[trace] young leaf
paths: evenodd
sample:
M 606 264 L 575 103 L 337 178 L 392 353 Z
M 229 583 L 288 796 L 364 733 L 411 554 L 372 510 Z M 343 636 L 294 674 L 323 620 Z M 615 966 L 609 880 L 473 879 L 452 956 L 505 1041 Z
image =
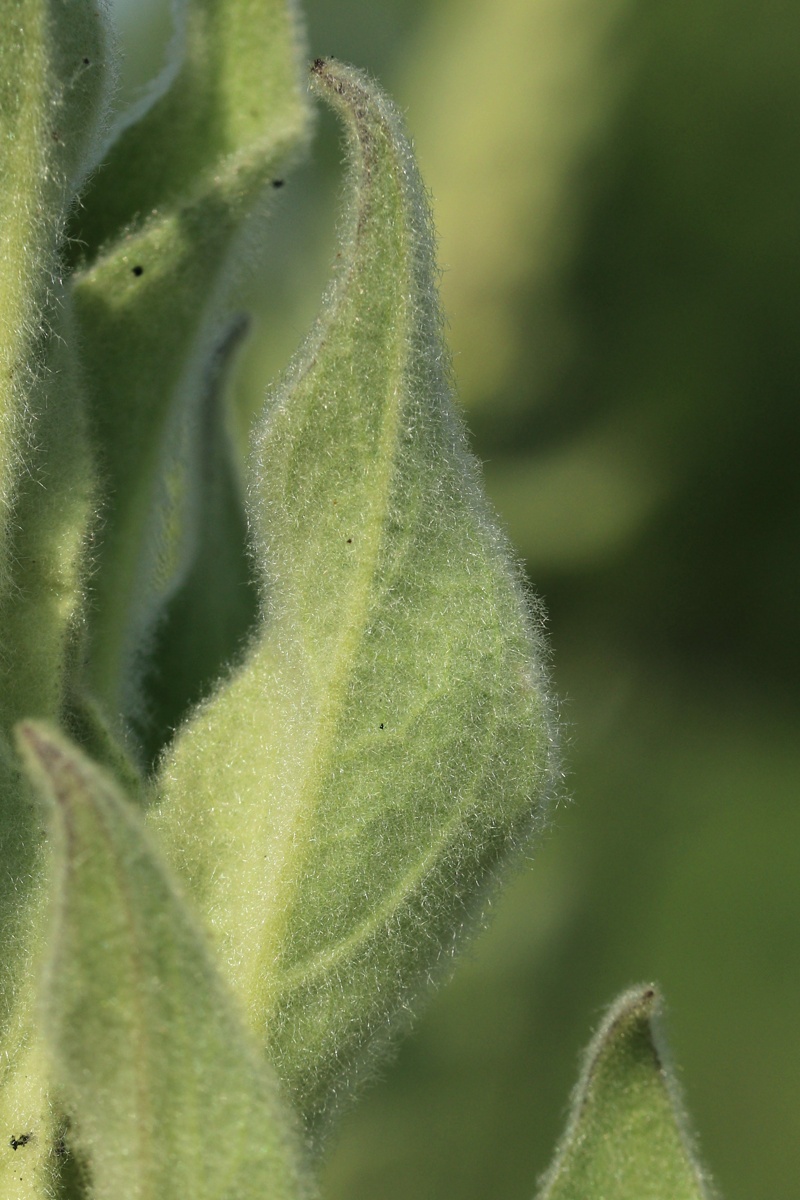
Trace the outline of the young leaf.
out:
M 711 1200 L 710 1184 L 694 1158 L 674 1083 L 664 1059 L 658 1027 L 660 1000 L 654 988 L 650 987 L 628 990 L 613 1005 L 588 1050 L 585 1067 L 574 1096 L 569 1124 L 552 1168 L 544 1180 L 538 1200 L 666 1200 Z
M 72 1138 L 87 1162 L 95 1200 L 265 1200 L 302 1200 L 312 1192 L 303 1175 L 298 1141 L 271 1072 L 258 1053 L 214 967 L 202 935 L 134 812 L 107 776 L 46 724 L 25 721 L 18 728 L 18 741 L 29 775 L 54 808 L 53 925 L 42 985 L 42 1024 L 72 1127 Z
M 90 414 L 103 465 L 106 488 L 102 546 L 97 558 L 87 684 L 114 722 L 141 715 L 140 683 L 147 650 L 163 608 L 187 575 L 198 547 L 203 483 L 199 408 L 220 346 L 227 342 L 235 317 L 234 282 L 254 250 L 263 225 L 271 182 L 306 132 L 308 105 L 300 87 L 297 27 L 291 0 L 194 0 L 185 17 L 186 56 L 169 90 L 134 124 L 124 129 L 75 218 L 73 235 L 87 250 L 75 278 L 74 293 L 86 355 Z
M 309 1124 L 317 1128 L 433 975 L 442 973 L 497 869 L 539 820 L 553 765 L 538 634 L 516 569 L 483 499 L 477 470 L 449 396 L 449 371 L 436 296 L 433 242 L 426 200 L 399 116 L 387 99 L 360 72 L 320 60 L 313 67 L 313 87 L 339 110 L 349 135 L 352 193 L 333 284 L 317 324 L 266 410 L 251 463 L 249 502 L 256 560 L 261 570 L 265 615 L 245 661 L 179 733 L 160 770 L 161 802 L 149 815 L 210 921 L 234 984 Z

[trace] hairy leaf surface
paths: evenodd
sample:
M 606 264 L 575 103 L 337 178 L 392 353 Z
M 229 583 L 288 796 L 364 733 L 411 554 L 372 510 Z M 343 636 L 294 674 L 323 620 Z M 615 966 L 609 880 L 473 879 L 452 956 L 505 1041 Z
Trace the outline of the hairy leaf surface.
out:
M 210 921 L 233 981 L 311 1127 L 318 1128 L 431 976 L 441 974 L 501 862 L 538 821 L 552 773 L 551 734 L 531 605 L 481 492 L 478 473 L 450 398 L 449 363 L 442 339 L 432 236 L 426 199 L 397 111 L 368 79 L 352 69 L 318 59 L 311 73 L 315 89 L 339 111 L 348 132 L 351 192 L 332 286 L 311 335 L 267 406 L 251 462 L 249 505 L 255 555 L 262 577 L 264 620 L 243 664 L 193 716 L 165 757 L 160 774 L 161 801 L 150 816 Z
M 711 1200 L 708 1183 L 696 1162 L 677 1097 L 676 1088 L 665 1063 L 657 1026 L 660 1001 L 653 987 L 629 990 L 615 1002 L 588 1050 L 585 1068 L 575 1093 L 569 1125 L 553 1166 L 543 1184 L 538 1200 L 584 1200 L 595 1197 L 614 1200 Z
M 134 124 L 124 129 L 74 221 L 74 236 L 86 250 L 75 281 L 75 296 L 85 350 L 92 427 L 99 444 L 106 488 L 102 547 L 98 556 L 87 682 L 114 721 L 139 716 L 141 675 L 154 630 L 165 605 L 187 575 L 197 550 L 202 516 L 202 404 L 220 347 L 228 341 L 236 318 L 235 280 L 256 249 L 275 175 L 305 133 L 308 107 L 300 86 L 297 24 L 291 0 L 195 0 L 184 13 L 185 57 L 170 89 Z
M 0 0 L 0 237 L 0 673 L 0 725 L 6 738 L 13 720 L 26 713 L 53 713 L 60 700 L 66 629 L 73 618 L 79 592 L 79 558 L 86 531 L 91 474 L 73 356 L 68 347 L 71 326 L 61 283 L 60 249 L 67 213 L 94 155 L 104 119 L 108 85 L 105 20 L 94 2 L 82 0 L 66 5 L 58 0 Z
M 41 826 L 11 750 L 10 729 L 24 715 L 56 716 L 62 704 L 69 676 L 71 635 L 78 621 L 93 478 L 71 336 L 69 303 L 61 281 L 61 241 L 70 205 L 95 159 L 104 122 L 109 85 L 106 18 L 94 0 L 0 0 L 0 453 L 0 1044 L 0 1195 L 25 1199 L 51 1195 L 55 1166 L 52 1156 L 52 1121 L 41 1054 L 32 1022 L 34 957 Z
M 273 1073 L 261 1057 L 213 963 L 204 938 L 136 814 L 107 775 L 46 724 L 26 722 L 18 727 L 19 744 L 30 775 L 53 806 L 54 842 L 52 928 L 42 987 L 43 1027 L 71 1125 L 70 1140 L 86 1161 L 94 1200 L 300 1200 L 313 1194 L 302 1168 L 299 1142 Z
M 0 1068 L 0 1195 L 18 1200 L 51 1200 L 58 1178 L 60 1165 L 53 1151 L 57 1136 L 57 1123 L 49 1095 L 49 1074 L 43 1046 L 31 1019 L 35 1003 L 30 976 L 16 993 L 16 1003 L 12 1017 L 4 1022 L 2 1062 Z

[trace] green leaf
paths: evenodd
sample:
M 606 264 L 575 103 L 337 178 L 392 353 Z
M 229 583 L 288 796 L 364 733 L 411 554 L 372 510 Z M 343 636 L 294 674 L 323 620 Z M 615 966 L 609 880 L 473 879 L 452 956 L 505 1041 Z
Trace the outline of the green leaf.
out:
M 0 1195 L 18 1200 L 47 1200 L 55 1194 L 61 1164 L 54 1150 L 57 1140 L 57 1122 L 48 1093 L 49 1073 L 43 1046 L 31 1019 L 34 1008 L 33 981 L 29 963 L 24 985 L 17 988 L 17 1001 L 12 1018 L 4 1023 L 3 1054 L 0 1063 Z
M 574 1096 L 569 1125 L 552 1167 L 545 1179 L 538 1200 L 710 1200 L 712 1194 L 708 1180 L 696 1162 L 678 1098 L 676 1085 L 667 1065 L 658 1027 L 661 1003 L 654 987 L 639 988 L 624 993 L 614 1004 L 588 1049 L 585 1067 Z
M 436 272 L 427 202 L 397 111 L 366 77 L 337 63 L 317 61 L 313 86 L 340 111 L 349 137 L 351 195 L 333 284 L 318 322 L 264 413 L 250 469 L 250 516 L 266 614 L 244 662 L 182 729 L 161 765 L 161 800 L 149 816 L 209 919 L 233 982 L 310 1126 L 317 1130 L 433 977 L 443 974 L 500 866 L 539 822 L 554 768 L 536 615 L 483 497 L 477 469 L 450 401 L 449 370 L 435 288 Z
M 92 479 L 74 362 L 69 349 L 69 316 L 59 278 L 61 240 L 67 213 L 82 178 L 93 162 L 104 117 L 109 84 L 106 63 L 107 27 L 93 0 L 0 0 L 0 267 L 0 665 L 0 736 L 7 735 L 14 720 L 26 714 L 53 714 L 60 701 L 67 631 L 80 600 L 80 566 L 88 519 Z
M 141 715 L 140 683 L 152 637 L 164 607 L 187 576 L 199 547 L 203 482 L 199 411 L 218 352 L 236 322 L 236 283 L 258 248 L 275 176 L 308 131 L 308 104 L 300 85 L 297 29 L 293 5 L 285 0 L 195 0 L 185 16 L 186 57 L 169 90 L 133 125 L 124 129 L 75 218 L 72 235 L 87 248 L 75 279 L 74 293 L 86 355 L 90 413 L 106 483 L 102 546 L 97 557 L 87 683 L 114 722 Z
M 69 303 L 61 283 L 61 244 L 68 210 L 99 149 L 109 87 L 106 19 L 92 0 L 0 0 L 0 495 L 0 1041 L 0 1194 L 22 1198 L 51 1196 L 56 1163 L 52 1155 L 52 1120 L 40 1050 L 32 1022 L 40 869 L 41 826 L 10 746 L 11 725 L 23 715 L 55 716 L 63 703 L 69 673 L 74 628 L 80 619 L 85 542 L 91 511 L 93 478 L 71 339 Z
M 152 760 L 162 746 L 166 731 L 176 729 L 188 708 L 210 693 L 218 680 L 220 664 L 229 659 L 232 647 L 239 648 L 258 618 L 258 598 L 247 556 L 247 534 L 241 473 L 226 420 L 222 394 L 229 360 L 248 330 L 248 322 L 243 319 L 232 326 L 229 340 L 219 348 L 216 363 L 211 363 L 198 415 L 198 471 L 203 482 L 196 517 L 203 534 L 191 566 L 155 634 L 151 673 L 145 679 L 148 707 L 143 725 L 145 756 Z
M 126 803 L 109 777 L 43 722 L 23 722 L 18 728 L 18 742 L 28 771 L 44 797 L 53 804 L 53 875 L 52 928 L 42 984 L 42 1022 L 72 1130 L 70 1137 L 88 1164 L 95 1200 L 265 1200 L 301 1200 L 312 1193 L 303 1173 L 299 1143 L 271 1072 L 261 1058 L 213 964 L 204 937 L 130 805 Z

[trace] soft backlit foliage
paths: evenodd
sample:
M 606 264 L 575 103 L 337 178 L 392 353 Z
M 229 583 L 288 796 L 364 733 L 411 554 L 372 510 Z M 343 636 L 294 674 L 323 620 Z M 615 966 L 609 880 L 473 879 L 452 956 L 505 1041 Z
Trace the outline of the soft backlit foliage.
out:
M 424 197 L 397 116 L 366 80 L 332 64 L 315 68 L 316 89 L 332 97 L 350 127 L 354 195 L 337 257 L 336 278 L 319 322 L 265 412 L 250 465 L 250 500 L 266 618 L 242 665 L 180 733 L 161 767 L 164 799 L 154 819 L 160 835 L 191 879 L 254 1023 L 265 1032 L 302 1111 L 316 1124 L 362 1058 L 365 1041 L 385 1040 L 389 1022 L 448 951 L 495 866 L 533 822 L 551 763 L 548 726 L 524 594 L 488 514 L 448 396 L 449 374 L 433 287 L 433 262 Z
M 335 278 L 311 337 L 264 410 L 244 477 L 226 426 L 223 385 L 231 355 L 247 326 L 235 302 L 240 263 L 256 251 L 270 196 L 309 127 L 295 15 L 284 3 L 203 1 L 187 6 L 170 81 L 132 121 L 121 122 L 78 208 L 73 204 L 108 123 L 103 16 L 94 4 L 51 2 L 19 14 L 31 46 L 13 45 L 27 72 L 15 91 L 4 59 L 3 147 L 10 146 L 3 198 L 5 371 L 4 738 L 17 720 L 26 776 L 52 804 L 48 850 L 41 849 L 41 815 L 7 750 L 2 847 L 7 856 L 4 1112 L 9 1144 L 1 1163 L 33 1197 L 60 1188 L 101 1197 L 303 1195 L 292 1109 L 316 1132 L 471 925 L 499 865 L 538 821 L 553 775 L 552 735 L 531 603 L 489 513 L 450 398 L 426 200 L 397 113 L 366 78 L 328 62 L 313 66 L 314 87 L 338 109 L 349 132 L 352 178 Z M 153 774 L 147 762 L 172 733 L 146 687 L 168 672 L 162 707 L 182 719 L 213 665 L 223 676 L 209 698 L 181 724 Z M 147 820 L 191 896 L 187 903 L 130 805 L 145 803 Z M 245 521 L 261 594 L 258 606 L 243 598 Z M 84 750 L 30 717 L 62 722 Z M 55 281 L 68 255 L 73 259 L 65 287 Z M 7 0 L 1 17 L 10 28 L 18 6 Z
M 307 1200 L 316 1193 L 312 1164 L 332 1120 L 479 921 L 502 869 L 543 823 L 557 770 L 537 608 L 489 508 L 452 399 L 427 199 L 399 113 L 368 76 L 328 59 L 312 63 L 310 89 L 333 107 L 345 127 L 349 174 L 334 275 L 310 334 L 264 403 L 243 462 L 227 387 L 231 361 L 249 326 L 239 300 L 242 274 L 258 260 L 276 187 L 308 139 L 311 122 L 299 20 L 287 0 L 191 0 L 179 9 L 171 62 L 156 87 L 124 118 L 112 112 L 106 11 L 93 0 L 0 0 L 0 670 L 0 983 L 0 1191 L 23 1200 Z M 544 1195 L 644 1196 L 644 1180 L 671 1173 L 687 1200 L 700 1195 L 648 1029 L 650 995 L 624 999 L 591 1054 L 575 1119 Z

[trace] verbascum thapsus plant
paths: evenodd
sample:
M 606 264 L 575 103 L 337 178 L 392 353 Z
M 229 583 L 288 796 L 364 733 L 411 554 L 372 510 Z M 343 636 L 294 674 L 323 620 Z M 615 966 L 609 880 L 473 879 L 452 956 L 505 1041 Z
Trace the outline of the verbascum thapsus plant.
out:
M 314 65 L 312 81 L 343 115 L 351 143 L 351 191 L 333 285 L 307 343 L 267 403 L 244 471 L 227 436 L 222 402 L 225 367 L 245 325 L 236 303 L 237 278 L 257 243 L 273 184 L 308 133 L 308 104 L 298 63 L 297 18 L 284 4 L 260 3 L 197 3 L 186 9 L 183 56 L 168 90 L 106 147 L 108 79 L 105 14 L 92 3 L 5 5 L 4 27 L 19 29 L 3 60 L 4 430 L 3 450 L 4 848 L 11 863 L 4 904 L 6 1077 L 1 1100 L 11 1146 L 2 1163 L 33 1196 L 70 1186 L 101 1196 L 287 1194 L 305 1186 L 292 1143 L 292 1110 L 316 1133 L 471 923 L 499 864 L 537 821 L 552 774 L 551 732 L 530 602 L 488 511 L 450 399 L 426 200 L 394 109 L 363 76 L 330 63 Z M 175 730 L 148 731 L 147 679 L 170 604 L 180 605 L 199 653 L 221 666 L 245 634 L 246 644 L 208 696 Z M 52 802 L 51 836 L 42 848 L 42 818 L 11 751 L 10 733 L 16 723 L 27 778 Z M 172 691 L 187 704 L 202 673 L 194 659 L 179 667 L 169 646 Z M 240 600 L 245 520 L 261 598 L 248 610 Z M 170 744 L 150 771 L 146 739 Z M 84 177 L 98 168 L 76 209 Z
M 0 433 L 1 854 L 0 1196 L 68 1200 L 301 1200 L 314 1195 L 313 1158 L 338 1111 L 476 924 L 500 869 L 542 824 L 557 770 L 537 608 L 489 509 L 452 400 L 427 199 L 398 112 L 365 75 L 327 59 L 313 62 L 310 87 L 339 113 L 348 137 L 349 182 L 333 279 L 311 333 L 265 402 L 245 463 L 227 429 L 226 370 L 248 326 L 236 298 L 243 271 L 257 256 L 274 187 L 308 138 L 310 119 L 298 18 L 285 0 L 192 0 L 169 80 L 132 119 L 110 123 L 107 14 L 92 0 L 0 0 Z

